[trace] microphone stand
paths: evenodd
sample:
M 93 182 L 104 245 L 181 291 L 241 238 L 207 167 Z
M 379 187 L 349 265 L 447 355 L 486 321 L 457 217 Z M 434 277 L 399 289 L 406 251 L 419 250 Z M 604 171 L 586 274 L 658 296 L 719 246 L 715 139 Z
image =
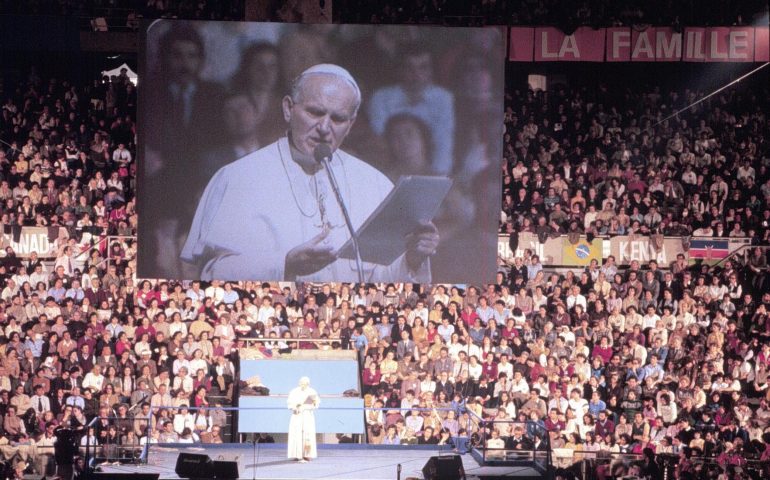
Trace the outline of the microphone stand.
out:
M 255 433 L 253 439 L 253 480 L 256 480 L 257 462 L 257 451 L 258 439 L 258 435 L 259 434 Z
M 305 461 L 306 446 L 306 441 L 304 433 L 304 418 L 302 418 L 302 413 L 299 413 L 300 417 L 301 433 L 301 451 L 302 455 L 301 462 Z
M 360 249 L 358 239 L 347 209 L 342 197 L 336 178 L 331 168 L 330 161 L 333 152 L 321 154 L 316 150 L 315 155 L 317 160 L 321 162 L 326 172 L 338 203 L 343 214 L 347 228 L 351 236 L 355 257 L 358 279 L 359 284 L 364 284 L 363 264 L 360 253 Z

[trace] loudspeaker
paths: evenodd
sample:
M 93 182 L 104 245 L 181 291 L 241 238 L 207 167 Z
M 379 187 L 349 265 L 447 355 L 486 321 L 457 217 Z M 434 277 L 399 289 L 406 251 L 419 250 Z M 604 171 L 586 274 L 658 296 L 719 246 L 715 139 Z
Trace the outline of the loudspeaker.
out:
M 214 476 L 216 480 L 236 480 L 239 478 L 238 465 L 237 461 L 213 461 L 213 470 Z
M 214 478 L 214 472 L 213 463 L 208 455 L 187 453 L 180 453 L 176 462 L 175 473 L 181 478 L 210 479 Z
M 424 479 L 427 480 L 466 480 L 466 476 L 464 470 L 461 457 L 458 455 L 449 455 L 447 456 L 433 456 L 428 460 L 422 470 Z

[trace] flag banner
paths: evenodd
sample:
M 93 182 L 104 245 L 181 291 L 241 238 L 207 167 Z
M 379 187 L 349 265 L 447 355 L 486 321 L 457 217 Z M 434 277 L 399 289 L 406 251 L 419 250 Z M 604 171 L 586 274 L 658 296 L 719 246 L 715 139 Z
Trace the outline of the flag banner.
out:
M 706 239 L 701 238 L 697 239 L 693 239 L 690 244 L 689 257 L 692 259 L 704 259 L 709 260 L 726 258 L 729 254 L 729 240 L 725 239 Z

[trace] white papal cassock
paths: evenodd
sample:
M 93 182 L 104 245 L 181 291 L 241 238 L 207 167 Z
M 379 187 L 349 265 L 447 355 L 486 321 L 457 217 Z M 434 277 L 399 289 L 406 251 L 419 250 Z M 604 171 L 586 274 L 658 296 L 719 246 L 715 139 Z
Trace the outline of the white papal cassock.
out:
M 289 425 L 287 457 L 291 459 L 317 458 L 315 420 L 314 411 L 320 403 L 320 398 L 315 390 L 309 387 L 296 387 L 288 394 L 287 405 L 292 412 Z
M 181 256 L 186 261 L 198 262 L 201 256 L 214 256 L 204 267 L 200 277 L 204 280 L 218 279 L 285 280 L 284 269 L 285 256 L 289 250 L 318 236 L 326 226 L 331 231 L 323 243 L 338 250 L 350 237 L 325 171 L 321 168 L 314 174 L 307 173 L 292 159 L 288 138 L 283 138 L 220 169 L 210 181 L 200 201 Z M 352 224 L 357 230 L 393 188 L 392 182 L 374 167 L 339 149 L 334 153 L 330 164 L 350 214 Z M 410 272 L 403 254 L 388 266 L 364 263 L 366 282 L 397 281 L 430 282 L 430 268 L 427 260 L 417 272 Z M 355 260 L 339 259 L 316 273 L 295 279 L 301 281 L 357 281 Z

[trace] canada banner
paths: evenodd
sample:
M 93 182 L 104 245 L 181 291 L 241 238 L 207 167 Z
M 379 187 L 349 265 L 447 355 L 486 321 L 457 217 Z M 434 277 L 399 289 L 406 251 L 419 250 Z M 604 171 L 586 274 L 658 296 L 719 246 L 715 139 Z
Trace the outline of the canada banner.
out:
M 554 27 L 511 27 L 509 34 L 509 60 L 516 62 L 581 61 L 596 62 L 761 62 L 770 61 L 769 27 L 722 26 L 718 27 L 689 27 L 679 32 L 670 27 L 649 27 L 642 30 L 629 27 L 618 27 L 594 29 L 589 27 L 581 27 L 569 36 Z

